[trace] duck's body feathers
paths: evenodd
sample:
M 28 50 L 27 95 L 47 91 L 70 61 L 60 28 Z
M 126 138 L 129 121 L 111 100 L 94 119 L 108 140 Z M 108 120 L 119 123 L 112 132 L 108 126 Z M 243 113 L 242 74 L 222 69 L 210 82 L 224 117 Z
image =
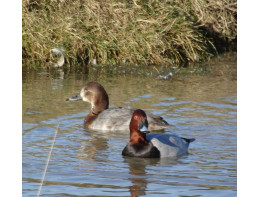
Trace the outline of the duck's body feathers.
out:
M 122 130 L 129 131 L 129 125 L 133 112 L 137 109 L 131 108 L 116 107 L 114 108 L 110 108 L 103 111 L 99 114 L 98 113 L 98 118 L 95 119 L 92 123 L 89 128 L 94 130 L 113 131 L 118 130 Z M 168 123 L 164 121 L 161 117 L 154 115 L 150 113 L 147 113 L 147 118 L 149 122 L 149 130 L 159 130 L 167 128 L 169 125 Z

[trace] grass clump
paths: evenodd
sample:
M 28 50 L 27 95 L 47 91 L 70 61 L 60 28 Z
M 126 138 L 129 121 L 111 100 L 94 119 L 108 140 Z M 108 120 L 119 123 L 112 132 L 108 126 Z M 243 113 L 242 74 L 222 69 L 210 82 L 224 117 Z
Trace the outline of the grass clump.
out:
M 196 21 L 200 26 L 207 34 L 206 36 L 210 38 L 213 42 L 217 49 L 221 51 L 229 45 L 231 45 L 236 49 L 237 27 L 237 0 L 219 0 L 211 1 L 199 0 L 191 1 L 192 5 L 193 15 L 197 17 Z
M 78 0 L 23 0 L 23 43 L 22 47 L 23 65 L 44 67 L 53 65 L 53 58 L 50 52 L 51 48 L 62 48 L 66 54 L 66 63 L 72 65 L 77 65 L 82 63 L 90 64 L 95 58 L 99 64 L 120 64 L 124 63 L 133 64 L 166 64 L 179 63 L 187 61 L 192 61 L 205 60 L 216 52 L 215 44 L 215 40 L 223 40 L 224 46 L 232 42 L 236 37 L 236 1 L 231 1 L 219 0 L 215 1 L 197 0 L 177 0 L 173 1 L 139 0 L 126 1 L 112 0 L 90 0 L 86 1 Z

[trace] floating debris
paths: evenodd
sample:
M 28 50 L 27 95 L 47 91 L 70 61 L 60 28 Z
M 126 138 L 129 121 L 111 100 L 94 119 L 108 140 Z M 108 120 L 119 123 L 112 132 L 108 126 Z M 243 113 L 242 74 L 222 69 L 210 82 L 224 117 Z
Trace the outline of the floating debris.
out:
M 97 60 L 95 59 L 93 59 L 92 62 L 93 65 L 97 65 Z
M 167 80 L 173 77 L 173 73 L 171 72 L 167 73 L 169 74 L 162 74 L 158 75 L 158 78 L 161 79 Z
M 57 63 L 54 64 L 54 67 L 62 67 L 64 65 L 65 61 L 65 54 L 63 50 L 59 48 L 54 48 L 50 50 L 52 51 L 51 52 L 55 55 L 60 55 L 60 58 Z

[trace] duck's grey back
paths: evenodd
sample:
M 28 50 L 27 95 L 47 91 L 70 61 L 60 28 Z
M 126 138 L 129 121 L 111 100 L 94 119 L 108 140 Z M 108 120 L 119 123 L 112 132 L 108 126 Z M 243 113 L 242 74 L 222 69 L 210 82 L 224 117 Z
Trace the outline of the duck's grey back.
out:
M 118 107 L 114 108 L 110 108 L 103 111 L 99 114 L 97 119 L 91 124 L 90 129 L 97 130 L 109 131 L 118 130 L 124 130 L 128 132 L 129 131 L 129 127 L 130 121 L 132 117 L 133 112 L 137 109 L 133 108 L 127 108 Z M 155 130 L 160 130 L 165 128 L 169 126 L 169 124 L 160 117 L 152 114 L 151 113 L 147 113 L 147 118 L 149 123 L 148 127 L 150 131 Z
M 129 130 L 129 126 L 131 118 L 132 115 L 134 110 L 129 108 L 123 108 L 117 107 L 119 108 L 110 108 L 103 111 L 99 114 L 97 119 L 91 124 L 90 129 L 107 131 L 120 130 L 130 131 Z
M 174 157 L 188 153 L 188 149 L 189 145 L 190 142 L 194 141 L 194 139 L 190 139 L 189 141 L 184 138 L 179 137 L 179 136 L 168 134 L 150 134 L 146 136 L 147 140 L 152 142 L 155 147 L 157 147 L 160 152 L 161 157 Z

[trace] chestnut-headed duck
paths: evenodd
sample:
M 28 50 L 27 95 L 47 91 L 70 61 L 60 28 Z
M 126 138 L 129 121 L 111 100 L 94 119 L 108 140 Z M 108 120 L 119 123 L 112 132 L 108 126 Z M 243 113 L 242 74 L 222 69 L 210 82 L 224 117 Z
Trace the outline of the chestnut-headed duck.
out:
M 137 109 L 133 113 L 129 127 L 130 129 L 130 141 L 122 151 L 122 155 L 131 157 L 148 158 L 170 157 L 174 157 L 182 155 L 188 153 L 189 144 L 195 140 L 194 138 L 188 139 L 180 137 L 170 134 L 149 134 L 148 126 L 148 122 L 146 113 L 142 109 Z
M 91 108 L 90 112 L 86 116 L 84 122 L 84 127 L 89 129 L 107 131 L 118 130 L 129 131 L 129 125 L 132 115 L 135 110 L 134 108 L 122 108 L 124 107 L 109 108 L 109 98 L 107 93 L 102 85 L 96 82 L 89 82 L 82 88 L 80 94 L 70 98 L 66 99 L 66 101 L 82 100 L 91 104 Z M 147 112 L 147 118 L 149 122 L 149 130 L 161 130 L 166 128 L 170 125 L 161 117 Z

